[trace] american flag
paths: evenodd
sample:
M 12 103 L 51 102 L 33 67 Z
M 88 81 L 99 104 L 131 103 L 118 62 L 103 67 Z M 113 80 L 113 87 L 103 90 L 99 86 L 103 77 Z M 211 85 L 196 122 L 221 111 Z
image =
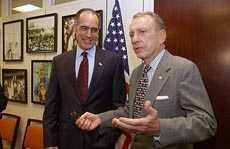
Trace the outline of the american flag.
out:
M 126 43 L 123 26 L 122 19 L 122 17 L 119 2 L 118 0 L 115 0 L 115 4 L 112 11 L 112 17 L 109 23 L 107 34 L 104 41 L 104 48 L 112 51 L 117 53 L 120 57 L 122 57 L 123 62 L 124 72 L 126 84 L 126 93 L 128 93 L 129 75 L 129 70 L 128 59 Z M 116 149 L 129 149 L 130 147 L 131 137 L 130 135 L 126 133 L 127 134 L 123 133 L 116 144 Z
M 112 15 L 112 17 L 109 23 L 107 34 L 104 41 L 104 48 L 112 51 L 117 53 L 118 55 L 122 57 L 125 74 L 126 80 L 128 82 L 129 69 L 128 60 L 127 50 L 126 43 L 123 26 L 122 19 L 119 2 L 118 0 L 115 0 L 115 4 L 113 8 Z

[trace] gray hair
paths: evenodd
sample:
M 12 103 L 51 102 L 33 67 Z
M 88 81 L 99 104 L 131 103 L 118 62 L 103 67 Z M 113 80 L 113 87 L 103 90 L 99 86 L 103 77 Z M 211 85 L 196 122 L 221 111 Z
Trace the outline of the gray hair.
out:
M 136 13 L 133 17 L 133 19 L 140 18 L 138 17 L 150 16 L 153 20 L 154 22 L 157 26 L 159 30 L 164 29 L 166 29 L 165 23 L 164 22 L 160 16 L 153 12 L 149 11 L 144 11 L 146 12 L 140 12 Z

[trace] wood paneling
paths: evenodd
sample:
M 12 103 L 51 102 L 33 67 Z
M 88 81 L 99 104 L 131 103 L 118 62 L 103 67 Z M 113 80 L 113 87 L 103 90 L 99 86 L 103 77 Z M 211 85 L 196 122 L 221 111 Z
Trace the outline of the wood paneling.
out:
M 155 12 L 161 16 L 165 21 L 167 28 L 167 39 L 166 46 L 169 51 L 173 53 L 187 58 L 195 62 L 198 66 L 200 70 L 211 100 L 218 123 L 218 130 L 215 137 L 205 142 L 196 145 L 196 149 L 222 149 L 229 148 L 230 142 L 229 133 L 230 135 L 230 1 L 228 0 L 172 0 L 155 0 Z

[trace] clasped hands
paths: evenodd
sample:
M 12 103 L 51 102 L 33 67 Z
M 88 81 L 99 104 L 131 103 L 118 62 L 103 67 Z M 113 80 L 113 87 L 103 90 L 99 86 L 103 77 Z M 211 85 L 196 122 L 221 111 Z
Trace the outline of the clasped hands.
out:
M 144 108 L 146 112 L 146 116 L 141 118 L 134 118 L 136 119 L 121 117 L 117 118 L 113 118 L 112 123 L 113 127 L 116 127 L 123 130 L 124 131 L 130 133 L 135 133 L 135 134 L 139 133 L 143 134 L 150 135 L 158 136 L 160 133 L 160 123 L 157 110 L 153 107 L 152 108 L 151 103 L 150 101 L 146 101 L 144 104 Z M 101 117 L 100 119 L 99 115 L 88 112 L 86 112 L 78 118 L 75 122 L 75 123 L 80 129 L 89 131 L 92 130 L 93 130 L 99 126 L 102 122 Z

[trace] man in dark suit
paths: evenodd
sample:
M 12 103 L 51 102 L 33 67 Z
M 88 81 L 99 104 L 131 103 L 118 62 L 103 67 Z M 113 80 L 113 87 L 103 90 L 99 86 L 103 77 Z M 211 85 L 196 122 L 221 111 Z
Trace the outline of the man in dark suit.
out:
M 112 149 L 120 133 L 112 127 L 101 127 L 93 131 L 85 131 L 78 128 L 74 123 L 77 117 L 87 111 L 94 113 L 100 113 L 108 110 L 117 108 L 125 103 L 125 83 L 123 69 L 121 59 L 117 57 L 115 53 L 106 50 L 100 49 L 95 46 L 97 42 L 100 23 L 97 15 L 94 10 L 86 8 L 80 10 L 76 15 L 76 35 L 78 46 L 76 50 L 69 51 L 54 58 L 48 91 L 48 98 L 43 116 L 44 136 L 45 147 L 48 149 Z M 85 75 L 81 75 L 83 71 Z M 83 77 L 87 76 L 87 80 Z
M 197 66 L 192 62 L 184 58 L 172 55 L 165 49 L 166 31 L 164 23 L 160 17 L 152 12 L 144 12 L 135 14 L 131 23 L 129 32 L 134 51 L 138 58 L 142 59 L 143 63 L 138 66 L 132 73 L 130 81 L 129 92 L 129 103 L 124 107 L 120 107 L 116 110 L 106 112 L 96 115 L 88 112 L 82 115 L 75 123 L 83 130 L 92 130 L 102 123 L 112 120 L 113 125 L 125 131 L 128 131 L 134 137 L 132 145 L 132 149 L 154 149 L 158 148 L 169 149 L 193 149 L 193 143 L 202 141 L 214 135 L 216 131 L 217 125 L 210 101 L 203 83 Z M 87 124 L 89 120 L 91 123 Z

